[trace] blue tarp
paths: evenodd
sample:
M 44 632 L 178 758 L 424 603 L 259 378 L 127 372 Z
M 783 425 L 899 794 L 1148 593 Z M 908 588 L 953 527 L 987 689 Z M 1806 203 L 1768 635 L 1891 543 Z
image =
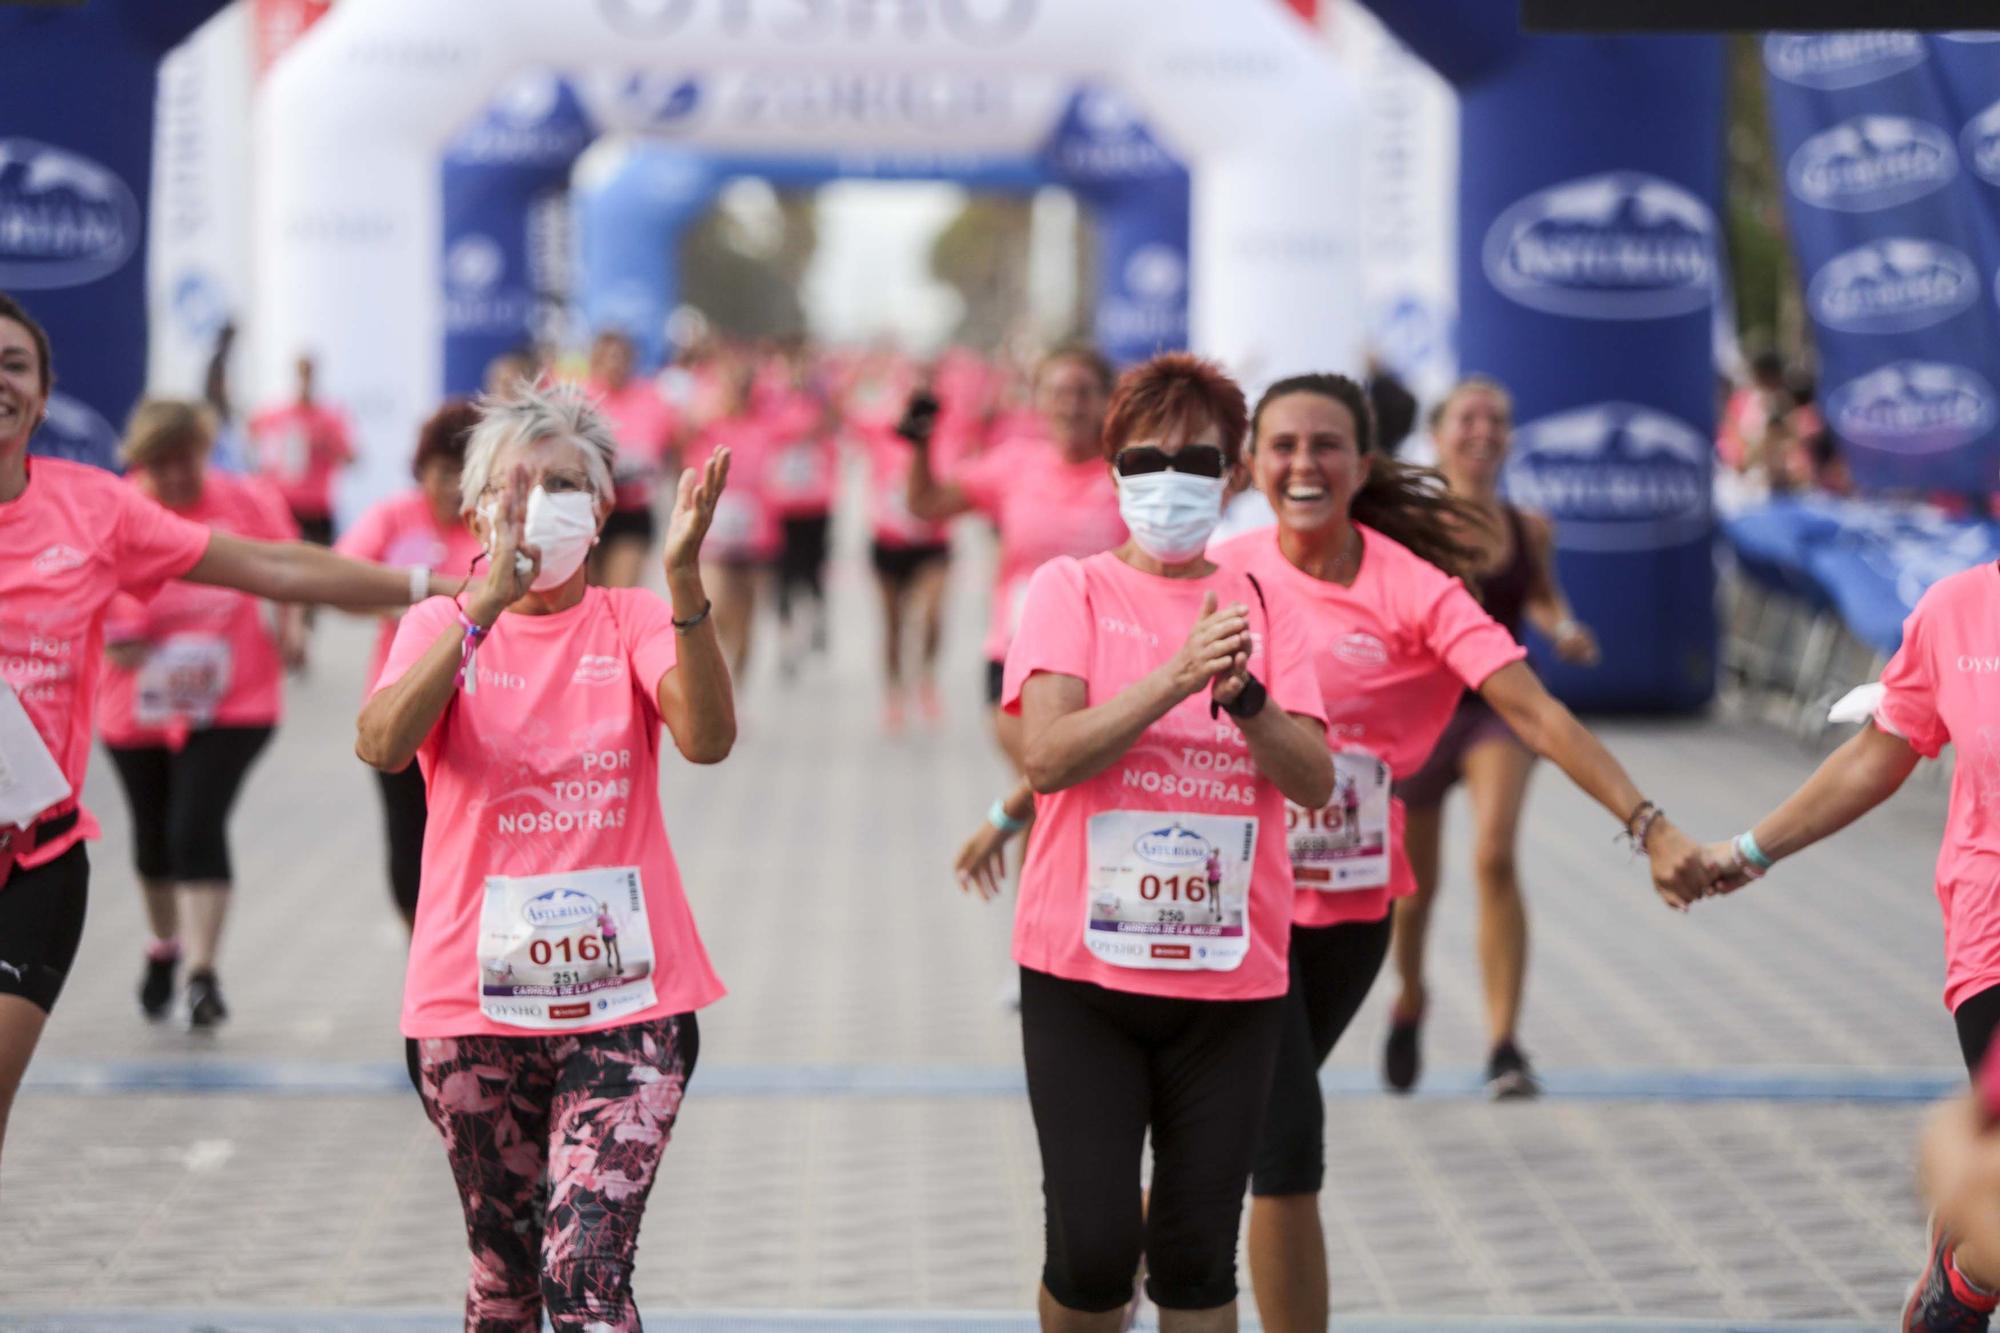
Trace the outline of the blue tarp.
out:
M 1747 576 L 1836 611 L 1859 640 L 1887 655 L 1900 646 L 1903 621 L 1929 586 L 1952 573 L 2000 558 L 2000 523 L 1981 518 L 1954 518 L 1929 505 L 1816 497 L 1781 497 L 1723 520 L 1722 531 Z

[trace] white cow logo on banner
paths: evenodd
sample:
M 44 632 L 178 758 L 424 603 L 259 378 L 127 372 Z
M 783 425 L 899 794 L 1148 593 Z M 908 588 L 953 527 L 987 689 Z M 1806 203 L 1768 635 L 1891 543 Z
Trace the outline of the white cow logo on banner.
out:
M 1710 527 L 1710 444 L 1701 432 L 1681 419 L 1639 404 L 1604 401 L 1543 417 L 1519 427 L 1505 477 L 1505 490 L 1512 502 L 1549 513 L 1557 520 L 1558 544 L 1566 550 L 1633 551 L 1665 548 L 1708 539 Z
M 79 286 L 106 276 L 122 267 L 137 249 L 141 233 L 141 216 L 134 192 L 111 170 L 84 156 L 31 138 L 0 138 L 0 288 L 45 289 Z
M 1642 319 L 1684 315 L 1707 307 L 1714 298 L 1716 223 L 1703 201 L 1673 182 L 1641 172 L 1609 172 L 1562 183 L 1528 196 L 1499 215 L 1488 232 L 1483 249 L 1484 269 L 1498 290 L 1520 304 L 1552 314 L 1599 319 Z
M 1996 404 L 1993 389 L 1982 376 L 1969 368 L 1938 362 L 1907 360 L 1886 365 L 1839 386 L 1828 398 L 1828 419 L 1839 436 L 1860 445 L 1902 454 L 1932 453 L 1959 447 L 1985 434 L 1995 424 Z
M 1954 247 L 1919 238 L 1903 237 L 1871 241 L 1833 258 L 1811 279 L 1806 297 L 1813 318 L 1826 327 L 1849 333 L 1880 334 L 1908 332 L 1934 326 L 1971 307 L 1978 299 L 1979 277 L 1973 261 Z
M 1805 141 L 1794 154 L 1787 170 L 1791 191 L 1801 201 L 1824 208 L 1850 212 L 1872 211 L 1913 201 L 1944 187 L 1955 177 L 1959 163 L 1949 135 L 1933 124 L 1902 116 L 1860 115 L 1840 123 Z
M 1805 87 L 1822 90 L 1841 90 L 1865 85 L 1921 64 L 1927 57 L 1927 49 L 1918 33 L 1902 31 L 1807 33 L 1772 33 L 1764 39 L 1764 63 L 1775 77 Z

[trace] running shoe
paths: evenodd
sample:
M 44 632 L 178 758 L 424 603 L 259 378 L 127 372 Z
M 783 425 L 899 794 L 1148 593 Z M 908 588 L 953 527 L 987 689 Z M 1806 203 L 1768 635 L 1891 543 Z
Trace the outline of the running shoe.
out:
M 1486 1090 L 1491 1100 L 1531 1099 L 1540 1096 L 1541 1087 L 1527 1058 L 1510 1039 L 1500 1043 L 1491 1053 L 1487 1069 Z
M 211 971 L 200 971 L 190 974 L 187 990 L 188 1025 L 191 1030 L 203 1030 L 215 1027 L 228 1017 L 215 974 Z
M 146 1019 L 157 1021 L 165 1017 L 171 1006 L 175 990 L 175 976 L 179 961 L 178 954 L 165 958 L 154 957 L 149 954 L 145 961 L 145 967 L 138 993 L 139 1002 Z
M 1408 1093 L 1414 1089 L 1421 1072 L 1420 1030 L 1421 1018 L 1405 1018 L 1392 1012 L 1390 1029 L 1385 1045 L 1383 1059 L 1383 1076 L 1388 1089 L 1398 1093 Z
M 1925 1271 L 1912 1288 L 1899 1326 L 1904 1333 L 1988 1333 L 1993 1308 L 1991 1297 L 1986 1301 L 1984 1309 L 1971 1302 L 1953 1281 L 1952 1243 L 1933 1225 L 1930 1238 L 1930 1253 Z

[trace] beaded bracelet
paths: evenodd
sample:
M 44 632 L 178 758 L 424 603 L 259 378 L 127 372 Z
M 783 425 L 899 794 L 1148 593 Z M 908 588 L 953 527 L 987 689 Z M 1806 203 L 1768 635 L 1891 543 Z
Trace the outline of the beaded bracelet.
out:
M 476 693 L 477 676 L 475 666 L 475 658 L 478 646 L 489 631 L 490 627 L 480 626 L 460 610 L 458 618 L 465 635 L 461 645 L 461 657 L 456 683 L 468 694 Z

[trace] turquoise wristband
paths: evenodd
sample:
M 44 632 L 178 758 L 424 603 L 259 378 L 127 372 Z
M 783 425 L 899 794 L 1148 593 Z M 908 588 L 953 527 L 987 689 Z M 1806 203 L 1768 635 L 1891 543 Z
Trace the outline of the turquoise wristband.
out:
M 1760 848 L 1751 830 L 1744 830 L 1735 840 L 1735 847 L 1744 860 L 1760 871 L 1768 871 L 1775 863 Z
M 987 812 L 987 820 L 993 827 L 1002 832 L 1012 834 L 1020 832 L 1028 826 L 1028 821 L 1014 818 L 1007 813 L 1004 798 L 996 798 Z

